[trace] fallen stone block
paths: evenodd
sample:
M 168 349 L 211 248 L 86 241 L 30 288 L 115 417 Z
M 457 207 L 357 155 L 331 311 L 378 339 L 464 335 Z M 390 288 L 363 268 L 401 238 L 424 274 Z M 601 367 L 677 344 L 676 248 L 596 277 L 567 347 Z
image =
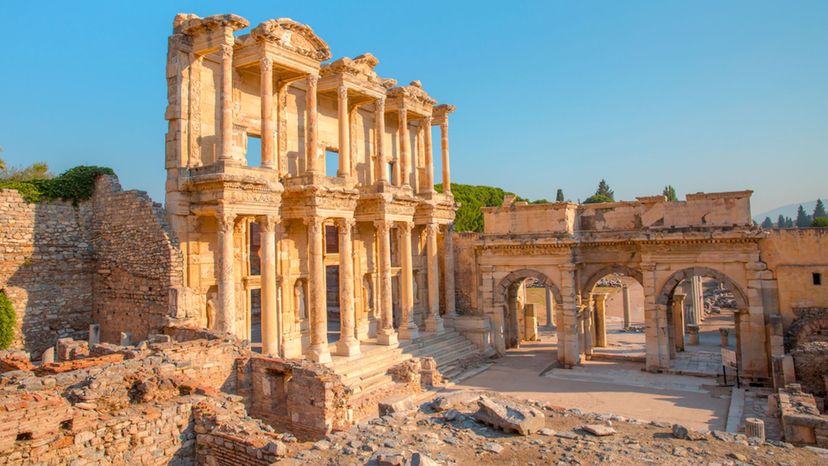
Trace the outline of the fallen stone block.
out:
M 0 352 L 0 372 L 16 371 L 18 370 L 27 371 L 31 371 L 34 367 L 31 362 L 29 356 L 26 352 L 18 350 L 5 350 Z
M 399 451 L 385 450 L 380 450 L 373 455 L 372 458 L 373 464 L 380 466 L 404 466 L 406 463 L 406 459 L 403 453 Z
M 500 453 L 504 450 L 503 446 L 494 442 L 488 442 L 483 445 L 483 450 L 486 451 L 494 453 Z
M 411 395 L 395 395 L 382 400 L 379 403 L 379 415 L 382 416 L 392 415 L 396 413 L 406 413 L 415 410 L 417 407 L 414 402 Z
M 482 422 L 493 426 L 507 432 L 515 432 L 521 435 L 528 435 L 537 431 L 544 427 L 545 421 L 545 417 L 542 412 L 534 408 L 525 407 L 514 404 L 496 402 L 484 396 L 478 400 L 478 410 L 474 415 L 476 419 Z
M 672 425 L 672 434 L 675 438 L 694 441 L 705 440 L 707 439 L 707 436 L 703 433 L 696 431 L 691 430 L 684 426 L 676 424 Z
M 581 429 L 595 436 L 605 436 L 614 435 L 616 432 L 614 428 L 604 425 L 598 424 L 582 425 Z
M 436 397 L 431 404 L 432 408 L 436 411 L 443 411 L 456 404 L 468 403 L 479 399 L 481 395 L 477 392 L 469 391 L 465 391 L 452 392 Z

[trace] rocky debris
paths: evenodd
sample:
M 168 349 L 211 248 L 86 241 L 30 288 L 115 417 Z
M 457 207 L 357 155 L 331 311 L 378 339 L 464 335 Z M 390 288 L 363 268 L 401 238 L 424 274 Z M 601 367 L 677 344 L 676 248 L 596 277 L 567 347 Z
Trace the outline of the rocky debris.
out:
M 696 441 L 707 440 L 707 435 L 701 432 L 696 431 L 689 429 L 686 427 L 675 423 L 672 427 L 672 435 L 676 438 L 686 440 Z
M 410 464 L 412 466 L 439 466 L 440 464 L 426 455 L 419 452 L 412 453 Z
M 488 442 L 483 445 L 483 450 L 488 452 L 495 453 L 501 453 L 504 449 L 505 447 L 497 443 L 493 442 Z
M 432 409 L 439 412 L 447 409 L 454 404 L 471 402 L 480 398 L 480 393 L 469 391 L 458 391 L 449 393 L 436 397 L 431 403 Z
M 405 466 L 407 462 L 403 453 L 399 451 L 387 450 L 380 450 L 373 455 L 371 459 L 373 463 L 378 466 Z
M 406 394 L 399 395 L 395 395 L 382 400 L 379 403 L 379 416 L 385 416 L 400 413 L 406 413 L 414 410 L 417 408 L 412 395 Z
M 474 417 L 480 421 L 498 428 L 506 432 L 515 432 L 525 436 L 533 433 L 544 427 L 545 417 L 542 412 L 534 408 L 524 407 L 514 403 L 498 402 L 484 396 L 479 399 L 477 403 L 479 408 Z
M 20 350 L 4 350 L 0 352 L 0 373 L 19 370 L 26 371 L 30 371 L 34 369 L 34 365 L 32 364 L 28 353 Z
M 595 436 L 599 437 L 613 435 L 616 433 L 616 430 L 611 427 L 606 425 L 596 424 L 589 424 L 581 427 L 581 429 Z

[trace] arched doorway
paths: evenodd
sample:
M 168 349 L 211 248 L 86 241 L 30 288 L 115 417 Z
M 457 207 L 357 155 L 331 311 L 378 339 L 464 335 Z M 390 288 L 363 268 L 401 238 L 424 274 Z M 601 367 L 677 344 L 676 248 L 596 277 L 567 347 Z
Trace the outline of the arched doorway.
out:
M 538 325 L 554 328 L 555 324 L 556 309 L 560 309 L 562 301 L 559 289 L 546 275 L 536 270 L 522 269 L 511 273 L 502 279 L 495 289 L 494 298 L 495 307 L 503 310 L 496 318 L 500 322 L 495 322 L 496 344 L 497 350 L 501 353 L 507 349 L 517 348 L 521 341 L 538 339 L 537 330 Z
M 602 359 L 644 362 L 646 349 L 645 335 L 644 290 L 642 283 L 642 271 L 623 265 L 610 265 L 600 269 L 590 275 L 582 289 L 581 300 L 583 309 L 579 314 L 579 339 L 581 351 L 584 356 Z
M 667 346 L 673 371 L 701 375 L 714 375 L 721 372 L 723 348 L 734 352 L 737 364 L 742 368 L 742 319 L 748 311 L 748 301 L 744 292 L 730 277 L 714 269 L 703 267 L 693 267 L 674 272 L 667 280 L 656 297 L 656 306 L 663 306 L 666 311 L 667 332 Z

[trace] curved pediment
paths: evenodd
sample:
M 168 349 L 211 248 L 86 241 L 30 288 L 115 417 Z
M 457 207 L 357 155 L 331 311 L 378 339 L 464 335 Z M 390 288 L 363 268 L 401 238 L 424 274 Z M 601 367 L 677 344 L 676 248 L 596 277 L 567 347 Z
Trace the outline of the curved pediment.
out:
M 264 21 L 251 31 L 250 37 L 256 40 L 264 40 L 273 42 L 286 49 L 293 51 L 320 61 L 331 59 L 330 49 L 326 42 L 317 36 L 309 26 L 287 18 L 281 18 Z

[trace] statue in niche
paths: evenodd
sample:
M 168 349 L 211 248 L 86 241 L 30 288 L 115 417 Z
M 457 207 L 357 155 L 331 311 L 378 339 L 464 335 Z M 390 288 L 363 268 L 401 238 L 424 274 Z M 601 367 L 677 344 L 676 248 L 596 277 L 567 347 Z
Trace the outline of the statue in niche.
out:
M 205 312 L 206 328 L 210 329 L 214 329 L 215 323 L 215 313 L 217 292 L 212 290 L 207 293 L 206 307 Z
M 298 320 L 302 320 L 306 319 L 306 313 L 305 296 L 304 285 L 301 279 L 297 280 L 294 286 L 294 306 L 295 314 Z
M 369 275 L 365 275 L 363 278 L 363 299 L 365 314 L 368 315 L 374 307 L 373 298 L 372 285 L 371 280 Z

